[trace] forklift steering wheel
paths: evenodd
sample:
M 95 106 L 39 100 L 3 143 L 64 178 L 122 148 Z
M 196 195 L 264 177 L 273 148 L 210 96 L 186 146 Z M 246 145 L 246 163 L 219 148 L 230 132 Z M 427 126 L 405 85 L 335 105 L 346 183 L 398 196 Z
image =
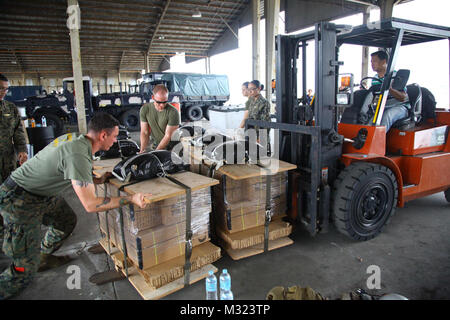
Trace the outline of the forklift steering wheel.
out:
M 375 80 L 379 81 L 381 79 L 374 77 L 363 77 L 365 78 L 361 79 L 360 83 L 360 87 L 366 90 L 370 90 L 370 86 L 368 89 L 364 84 L 364 81 L 369 79 L 371 80 Z

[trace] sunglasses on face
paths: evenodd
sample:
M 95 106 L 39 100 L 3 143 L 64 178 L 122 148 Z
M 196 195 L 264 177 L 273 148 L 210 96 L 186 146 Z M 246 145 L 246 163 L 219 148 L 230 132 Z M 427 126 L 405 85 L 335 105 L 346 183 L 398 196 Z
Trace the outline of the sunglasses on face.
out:
M 169 101 L 158 101 L 154 100 L 155 103 L 158 104 L 165 104 Z

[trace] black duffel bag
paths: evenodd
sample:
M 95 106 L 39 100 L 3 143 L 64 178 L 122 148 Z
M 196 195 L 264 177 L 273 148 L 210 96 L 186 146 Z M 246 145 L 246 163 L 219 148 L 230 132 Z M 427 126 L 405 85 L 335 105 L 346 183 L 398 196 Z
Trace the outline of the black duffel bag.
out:
M 157 177 L 159 177 L 189 169 L 189 165 L 185 164 L 180 157 L 171 151 L 163 150 L 149 152 L 136 155 L 123 160 L 114 167 L 112 174 L 121 181 L 127 181 L 134 180 L 138 181 L 150 179 Z

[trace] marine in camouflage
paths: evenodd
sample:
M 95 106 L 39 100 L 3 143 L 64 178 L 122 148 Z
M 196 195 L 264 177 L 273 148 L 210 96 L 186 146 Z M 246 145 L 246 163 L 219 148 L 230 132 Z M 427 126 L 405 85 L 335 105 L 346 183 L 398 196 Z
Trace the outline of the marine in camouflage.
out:
M 5 255 L 12 259 L 12 263 L 0 276 L 0 299 L 9 298 L 17 294 L 30 284 L 39 268 L 41 253 L 50 254 L 59 249 L 65 240 L 72 232 L 76 224 L 76 215 L 62 197 L 44 197 L 31 194 L 17 186 L 11 188 L 4 183 L 0 187 L 0 213 L 3 218 L 4 228 L 3 251 Z M 42 240 L 40 232 L 42 224 L 49 227 Z
M 16 167 L 16 160 L 15 151 L 20 152 L 27 152 L 26 143 L 26 138 L 17 107 L 11 102 L 3 100 L 0 100 L 0 177 L 0 185 Z M 3 238 L 3 225 L 1 215 L 0 218 L 0 245 Z
M 26 138 L 18 110 L 16 106 L 12 102 L 1 100 L 0 103 L 0 137 L 1 135 L 0 144 L 0 168 L 1 178 L 0 182 L 3 182 L 16 167 L 16 161 L 15 151 L 20 152 L 27 152 L 26 143 Z

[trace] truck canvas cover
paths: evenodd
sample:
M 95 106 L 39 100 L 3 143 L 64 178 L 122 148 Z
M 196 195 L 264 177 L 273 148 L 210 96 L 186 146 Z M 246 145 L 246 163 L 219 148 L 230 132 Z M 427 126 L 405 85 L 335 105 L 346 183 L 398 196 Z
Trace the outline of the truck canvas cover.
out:
M 188 97 L 208 97 L 206 96 L 224 97 L 227 101 L 230 94 L 229 90 L 228 79 L 227 75 L 217 75 L 209 74 L 211 75 L 188 73 L 162 73 L 159 75 L 155 75 L 155 80 L 161 80 L 166 81 L 172 86 L 168 89 L 172 92 L 179 92 Z

